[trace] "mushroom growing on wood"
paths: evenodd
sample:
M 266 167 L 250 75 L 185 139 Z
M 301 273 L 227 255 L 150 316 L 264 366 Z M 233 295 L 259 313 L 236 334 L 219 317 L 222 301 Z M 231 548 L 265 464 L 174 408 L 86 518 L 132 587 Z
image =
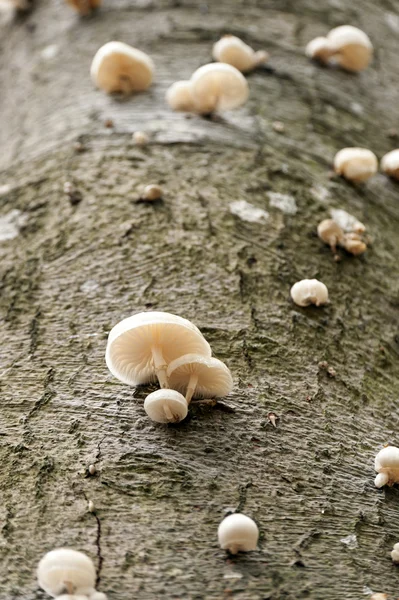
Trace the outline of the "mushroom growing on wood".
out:
M 173 84 L 167 92 L 166 99 L 173 110 L 187 110 L 203 114 L 209 114 L 218 110 L 231 110 L 237 108 L 246 102 L 249 94 L 247 81 L 240 71 L 231 65 L 222 63 L 212 63 L 200 67 L 192 76 L 189 82 L 184 81 Z
M 374 153 L 367 149 L 356 147 L 349 147 L 341 150 L 334 156 L 334 169 L 336 173 L 343 176 L 348 180 L 356 182 L 362 182 L 368 179 L 378 171 L 378 160 Z
M 178 357 L 188 353 L 195 353 L 211 357 L 211 348 L 197 327 L 184 318 L 165 312 L 153 312 L 139 313 L 123 320 L 114 327 L 109 334 L 106 352 L 106 363 L 112 374 L 121 381 L 130 385 L 137 385 L 154 381 L 157 377 L 162 388 L 169 388 L 166 372 L 168 364 Z
M 392 485 L 395 483 L 399 483 L 399 448 L 392 446 L 387 446 L 380 451 L 376 456 L 375 461 L 375 470 L 378 474 L 375 479 L 375 486 L 379 488 L 385 485 Z
M 391 553 L 392 562 L 399 563 L 399 543 L 395 543 L 395 544 Z
M 327 37 L 317 37 L 308 44 L 306 48 L 306 54 L 311 58 L 316 59 L 325 64 L 332 64 L 336 63 L 344 69 L 350 71 L 356 72 L 365 69 L 368 65 L 371 59 L 373 51 L 373 47 L 369 38 L 362 30 L 352 26 L 345 25 L 333 29 L 328 33 Z
M 316 279 L 306 279 L 298 282 L 293 285 L 290 292 L 293 302 L 299 306 L 306 307 L 314 303 L 316 306 L 320 306 L 328 302 L 328 290 L 324 283 L 321 282 Z
M 78 12 L 83 16 L 90 14 L 93 10 L 99 7 L 102 1 L 103 0 L 66 0 L 66 2 L 74 8 Z
M 176 423 L 182 421 L 187 416 L 188 410 L 188 404 L 184 396 L 175 390 L 162 388 L 148 395 L 145 400 L 144 404 L 144 408 L 148 416 L 154 421 L 160 423 Z
M 360 233 L 352 232 L 345 233 L 343 230 L 334 219 L 324 219 L 318 226 L 317 230 L 319 238 L 324 242 L 329 245 L 334 253 L 336 252 L 337 245 L 341 246 L 354 255 L 359 255 L 364 253 L 368 246 L 362 241 Z M 354 227 L 357 227 L 358 232 L 361 227 L 363 232 L 365 229 L 364 225 L 359 222 L 354 221 Z
M 82 553 L 68 548 L 60 548 L 49 552 L 43 557 L 39 563 L 37 571 L 38 582 L 40 587 L 51 596 L 56 597 L 66 592 L 66 594 L 89 597 L 95 593 L 96 571 L 92 561 L 89 557 Z
M 226 517 L 220 524 L 218 530 L 218 536 L 219 544 L 223 550 L 227 550 L 232 554 L 236 554 L 240 551 L 249 551 L 256 550 L 259 535 L 259 531 L 257 525 L 252 519 L 245 515 L 240 513 L 235 513 Z
M 167 371 L 167 376 L 169 381 L 170 387 L 184 394 L 188 406 L 193 396 L 202 397 L 221 397 L 226 395 L 231 392 L 233 385 L 232 377 L 229 369 L 223 362 L 215 358 L 207 357 L 195 354 L 187 354 L 176 359 L 169 364 Z
M 229 64 L 236 68 L 242 72 L 248 72 L 265 63 L 268 59 L 268 54 L 264 51 L 259 51 L 255 52 L 252 48 L 237 37 L 232 35 L 224 35 L 219 41 L 214 44 L 212 54 L 214 59 L 220 62 Z
M 398 180 L 399 180 L 399 149 L 396 149 L 386 154 L 385 154 L 381 160 L 381 167 L 382 171 L 386 173 L 389 176 Z
M 98 50 L 92 62 L 91 69 L 91 76 L 94 83 L 97 87 L 108 93 L 121 92 L 125 94 L 129 94 L 146 90 L 152 83 L 154 68 L 154 64 L 151 58 L 143 52 L 124 43 L 116 41 L 112 41 L 107 43 Z

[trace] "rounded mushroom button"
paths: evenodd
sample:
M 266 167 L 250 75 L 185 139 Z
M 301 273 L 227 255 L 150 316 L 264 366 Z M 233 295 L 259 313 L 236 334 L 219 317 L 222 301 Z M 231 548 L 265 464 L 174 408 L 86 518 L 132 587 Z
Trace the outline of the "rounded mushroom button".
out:
M 313 304 L 320 306 L 328 302 L 328 289 L 324 284 L 316 279 L 306 279 L 298 282 L 293 285 L 290 292 L 292 299 L 297 306 L 306 307 Z
M 227 550 L 232 554 L 236 554 L 240 551 L 249 551 L 256 550 L 259 535 L 259 531 L 257 525 L 252 519 L 245 515 L 240 513 L 235 513 L 228 516 L 220 523 L 218 530 L 218 536 L 219 544 L 223 550 Z
M 98 50 L 92 62 L 91 69 L 91 76 L 93 81 L 96 86 L 108 93 L 121 92 L 127 94 L 146 90 L 152 83 L 154 68 L 154 64 L 151 58 L 145 53 L 122 42 L 113 41 L 107 43 Z
M 399 448 L 392 446 L 387 446 L 378 453 L 375 458 L 375 470 L 378 474 L 375 479 L 375 486 L 379 488 L 387 484 L 399 483 Z
M 170 387 L 186 394 L 186 400 L 188 405 L 193 396 L 202 397 L 219 397 L 224 396 L 231 392 L 233 386 L 233 382 L 231 374 L 227 366 L 221 361 L 215 358 L 201 356 L 194 354 L 189 354 L 180 357 L 171 362 L 168 367 L 167 374 Z
M 160 389 L 148 395 L 145 400 L 144 405 L 144 409 L 151 420 L 160 423 L 177 423 L 181 421 L 187 416 L 188 410 L 188 405 L 184 396 L 175 390 L 171 389 Z
M 89 557 L 82 553 L 71 549 L 61 548 L 48 552 L 41 560 L 38 565 L 37 574 L 39 586 L 50 595 L 54 597 L 58 596 L 66 592 L 70 595 L 78 594 L 86 590 L 90 590 L 94 591 L 96 579 L 96 572 L 93 563 Z
M 386 173 L 387 175 L 391 177 L 399 180 L 399 149 L 396 149 L 386 154 L 385 154 L 381 160 L 381 167 L 382 171 Z
M 187 80 L 178 81 L 171 85 L 167 91 L 166 95 L 166 99 L 169 105 L 173 110 L 177 111 L 196 112 L 196 108 L 194 100 L 192 93 L 192 88 L 191 81 Z
M 232 35 L 224 35 L 219 41 L 214 44 L 212 54 L 214 59 L 220 62 L 229 64 L 236 68 L 242 72 L 247 72 L 268 61 L 268 54 L 263 51 L 256 52 L 239 38 Z
M 358 182 L 364 182 L 376 173 L 378 169 L 378 160 L 374 153 L 368 149 L 356 147 L 349 147 L 341 150 L 334 156 L 334 169 L 336 173 L 351 181 Z
M 247 81 L 240 71 L 234 67 L 230 65 L 222 63 L 211 63 L 201 67 L 191 76 L 192 93 L 198 109 L 201 113 L 209 113 L 216 110 L 231 110 L 237 108 L 246 102 L 248 98 L 249 92 Z

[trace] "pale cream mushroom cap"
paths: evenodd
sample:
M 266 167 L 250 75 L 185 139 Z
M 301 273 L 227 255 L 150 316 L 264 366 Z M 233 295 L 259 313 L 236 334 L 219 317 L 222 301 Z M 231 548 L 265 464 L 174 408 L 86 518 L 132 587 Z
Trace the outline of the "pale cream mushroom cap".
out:
M 232 554 L 236 554 L 239 551 L 249 551 L 256 550 L 259 535 L 259 531 L 257 525 L 252 519 L 245 515 L 240 513 L 234 513 L 234 514 L 227 516 L 220 524 L 218 528 L 218 541 L 222 549 L 229 550 Z
M 295 304 L 304 307 L 314 304 L 318 306 L 328 303 L 328 290 L 324 283 L 316 279 L 304 279 L 294 284 L 290 291 L 291 297 Z
M 154 421 L 160 423 L 176 423 L 181 421 L 187 416 L 188 410 L 188 406 L 185 397 L 176 390 L 168 389 L 160 389 L 148 395 L 145 400 L 144 404 L 144 408 L 148 416 Z
M 160 349 L 167 364 L 178 357 L 188 353 L 195 353 L 211 357 L 211 348 L 197 327 L 187 319 L 165 312 L 152 311 L 136 314 L 123 320 L 114 327 L 109 334 L 106 352 L 106 364 L 113 375 L 121 381 L 130 385 L 136 385 L 156 380 L 156 374 L 153 363 L 151 347 L 155 346 Z
M 56 600 L 88 600 L 88 595 L 64 594 L 56 597 Z
M 381 487 L 389 483 L 395 483 L 399 482 L 399 448 L 392 446 L 387 446 L 378 453 L 375 458 L 375 470 L 378 474 L 375 479 L 375 483 L 376 487 Z
M 223 63 L 212 63 L 200 67 L 191 77 L 192 92 L 194 99 L 197 111 L 203 114 L 209 113 L 215 110 L 229 110 L 237 108 L 246 102 L 248 98 L 249 92 L 247 81 L 240 71 L 233 66 Z
M 356 147 L 349 147 L 341 150 L 334 156 L 334 169 L 336 173 L 343 176 L 347 179 L 352 181 L 359 182 L 365 181 L 377 172 L 378 168 L 378 160 L 374 153 L 367 149 Z
M 317 37 L 308 43 L 305 50 L 305 54 L 310 58 L 318 60 L 326 64 L 332 53 L 332 50 L 328 40 L 326 37 Z
M 333 29 L 328 33 L 327 38 L 330 45 L 333 51 L 334 57 L 340 66 L 347 70 L 354 71 L 359 71 L 365 69 L 368 65 L 371 59 L 373 51 L 372 43 L 366 33 L 355 27 L 349 25 L 345 25 Z
M 107 595 L 101 592 L 95 591 L 93 593 L 89 595 L 89 600 L 107 600 Z
M 332 219 L 326 219 L 319 223 L 317 228 L 317 232 L 320 239 L 324 242 L 333 246 L 342 241 L 344 236 L 344 233 L 340 226 Z
M 386 154 L 385 154 L 381 160 L 381 169 L 388 175 L 394 178 L 399 179 L 399 149 L 396 149 Z
M 98 50 L 92 62 L 91 69 L 91 76 L 94 83 L 97 87 L 108 93 L 119 92 L 129 93 L 143 91 L 147 89 L 152 83 L 154 68 L 154 64 L 151 58 L 145 53 L 122 42 L 113 41 L 107 43 Z
M 191 81 L 182 80 L 174 83 L 168 88 L 166 95 L 166 99 L 169 105 L 172 109 L 176 111 L 180 111 L 195 112 L 195 103 L 192 94 L 192 88 Z
M 94 589 L 96 578 L 96 571 L 92 561 L 89 557 L 82 553 L 68 548 L 60 548 L 49 552 L 40 560 L 37 570 L 37 575 L 39 586 L 50 595 L 54 597 L 63 593 L 66 589 L 66 583 L 69 583 L 77 593 L 84 588 Z
M 398 563 L 399 561 L 399 543 L 395 543 L 392 550 L 391 555 L 393 562 Z
M 229 64 L 236 68 L 242 72 L 247 72 L 266 62 L 268 58 L 268 54 L 263 51 L 256 52 L 239 38 L 232 35 L 224 35 L 219 41 L 214 44 L 212 54 L 213 58 L 217 61 Z
M 177 390 L 182 393 L 186 393 L 190 380 L 193 375 L 198 378 L 193 395 L 197 397 L 221 397 L 230 393 L 233 387 L 233 380 L 229 369 L 223 362 L 215 358 L 201 356 L 196 354 L 187 354 L 176 359 L 169 364 L 167 372 L 170 387 Z

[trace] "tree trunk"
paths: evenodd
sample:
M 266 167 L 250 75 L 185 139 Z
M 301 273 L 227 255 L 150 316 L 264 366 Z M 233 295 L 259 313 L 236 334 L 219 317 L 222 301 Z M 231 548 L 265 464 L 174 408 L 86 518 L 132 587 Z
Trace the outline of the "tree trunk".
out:
M 399 144 L 391 130 L 399 123 L 398 1 L 224 0 L 206 3 L 169 0 L 108 0 L 92 18 L 81 19 L 61 0 L 38 0 L 32 14 L 0 24 L 1 142 L 0 217 L 1 299 L 0 599 L 30 600 L 48 597 L 36 587 L 35 568 L 45 551 L 67 545 L 86 552 L 101 566 L 99 587 L 112 600 L 153 599 L 358 599 L 379 591 L 395 599 L 399 594 L 399 572 L 391 563 L 390 551 L 399 538 L 399 497 L 397 488 L 374 488 L 373 456 L 386 443 L 398 444 L 399 186 L 380 174 L 358 187 L 330 175 L 333 154 L 344 146 L 368 147 L 380 157 Z M 104 354 L 108 331 L 122 318 L 149 309 L 168 311 L 192 320 L 203 332 L 217 356 L 229 365 L 235 380 L 234 392 L 214 407 L 194 401 L 187 420 L 178 426 L 153 425 L 143 411 L 143 399 L 155 386 L 133 389 L 115 380 L 106 369 Z M 271 55 L 268 65 L 248 76 L 251 98 L 241 110 L 209 119 L 170 112 L 163 98 L 168 86 L 211 60 L 211 45 L 223 33 L 232 33 Z M 121 101 L 94 89 L 88 72 L 95 50 L 113 38 L 146 50 L 156 63 L 155 83 L 147 93 Z M 359 76 L 317 66 L 303 55 L 306 42 L 345 22 L 366 30 L 376 49 L 373 64 Z M 367 254 L 357 259 L 344 254 L 338 264 L 316 236 L 316 226 L 333 208 L 343 208 L 365 223 L 372 242 Z M 239 510 L 255 519 L 260 529 L 259 551 L 230 558 L 217 547 L 217 526 L 228 510 Z M 289 299 L 290 286 L 301 278 L 320 278 L 329 288 L 331 303 L 323 308 L 297 308 Z M 164 203 L 136 203 L 143 185 L 158 183 L 164 190 Z M 243 199 L 266 212 L 248 216 L 234 214 L 232 203 Z M 135 147 L 131 135 L 136 130 L 148 131 L 152 143 Z M 67 181 L 79 192 L 67 195 L 62 188 Z M 285 132 L 275 131 L 274 121 L 283 121 Z M 96 464 L 96 475 L 88 475 L 88 465 Z M 88 512 L 88 500 L 94 502 L 95 513 Z M 327 360 L 332 377 L 319 362 Z M 278 415 L 275 428 L 268 413 Z

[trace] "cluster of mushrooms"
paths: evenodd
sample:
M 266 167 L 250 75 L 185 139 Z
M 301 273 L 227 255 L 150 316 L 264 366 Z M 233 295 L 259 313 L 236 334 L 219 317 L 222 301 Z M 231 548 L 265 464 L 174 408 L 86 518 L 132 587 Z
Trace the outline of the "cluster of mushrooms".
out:
M 126 384 L 135 386 L 159 380 L 160 389 L 148 395 L 144 403 L 145 411 L 152 420 L 159 423 L 176 423 L 181 421 L 187 416 L 189 403 L 193 397 L 202 398 L 211 398 L 225 396 L 232 390 L 233 382 L 230 370 L 222 361 L 212 357 L 211 347 L 197 327 L 187 319 L 165 312 L 150 311 L 136 314 L 121 321 L 110 331 L 106 352 L 106 362 L 109 369 L 114 376 Z

